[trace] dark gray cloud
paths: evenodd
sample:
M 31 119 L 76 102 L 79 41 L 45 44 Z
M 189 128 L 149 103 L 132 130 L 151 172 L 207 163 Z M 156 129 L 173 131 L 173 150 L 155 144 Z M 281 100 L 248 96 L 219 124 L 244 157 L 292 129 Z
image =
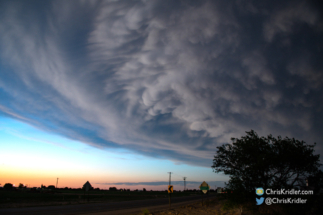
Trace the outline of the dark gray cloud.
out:
M 322 91 L 323 75 L 322 68 L 323 31 L 321 5 L 314 1 L 272 1 L 268 2 L 258 1 L 98 1 L 45 1 L 28 3 L 23 1 L 5 2 L 0 2 L 0 36 L 0 67 L 1 71 L 0 86 L 0 109 L 1 113 L 29 123 L 43 129 L 102 148 L 120 147 L 146 155 L 194 165 L 211 166 L 216 146 L 230 141 L 230 137 L 239 137 L 252 128 L 261 135 L 271 134 L 299 138 L 309 143 L 318 142 L 317 151 L 322 154 L 322 120 L 323 96 Z
M 110 183 L 93 183 L 98 185 L 119 186 L 119 185 L 126 186 L 136 186 L 140 185 L 149 186 L 163 186 L 167 188 L 167 185 L 169 185 L 169 182 L 167 181 L 160 181 L 156 182 L 130 182 Z M 190 189 L 198 189 L 202 182 L 203 181 L 186 181 L 186 186 Z M 224 187 L 225 183 L 224 181 L 209 181 L 207 182 L 211 188 L 212 189 L 214 189 L 215 186 L 220 187 Z M 183 181 L 172 181 L 172 184 L 176 190 L 178 190 L 183 188 Z

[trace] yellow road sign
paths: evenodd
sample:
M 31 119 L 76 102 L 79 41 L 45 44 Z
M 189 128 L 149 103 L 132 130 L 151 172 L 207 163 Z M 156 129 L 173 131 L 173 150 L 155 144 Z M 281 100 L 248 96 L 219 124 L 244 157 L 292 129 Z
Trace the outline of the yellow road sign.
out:
M 205 195 L 207 192 L 210 188 L 210 187 L 204 180 L 203 182 L 199 187 L 202 191 Z
M 173 185 L 168 185 L 168 193 L 173 193 Z

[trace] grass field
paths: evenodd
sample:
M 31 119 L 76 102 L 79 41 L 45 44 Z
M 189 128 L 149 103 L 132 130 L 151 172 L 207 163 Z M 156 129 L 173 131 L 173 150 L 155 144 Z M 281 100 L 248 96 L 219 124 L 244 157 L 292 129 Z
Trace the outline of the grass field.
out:
M 148 199 L 164 198 L 168 198 L 168 193 L 164 191 L 162 192 L 154 191 L 138 192 L 132 191 L 128 192 L 112 191 L 100 191 L 94 190 L 87 192 L 80 190 L 58 190 L 53 193 L 34 193 L 25 191 L 0 191 L 0 208 L 15 207 L 21 207 L 41 205 L 47 205 L 78 204 L 90 202 L 105 202 L 122 201 L 126 201 Z M 177 197 L 195 195 L 201 194 L 196 192 L 176 192 L 172 194 L 172 197 Z

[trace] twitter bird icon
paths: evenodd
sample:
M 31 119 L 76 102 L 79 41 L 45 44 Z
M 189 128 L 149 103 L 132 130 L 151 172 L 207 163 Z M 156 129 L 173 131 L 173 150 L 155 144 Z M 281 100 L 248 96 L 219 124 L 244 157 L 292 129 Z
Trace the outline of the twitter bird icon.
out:
M 264 201 L 264 197 L 259 198 L 261 199 L 256 198 L 257 205 L 261 205 Z

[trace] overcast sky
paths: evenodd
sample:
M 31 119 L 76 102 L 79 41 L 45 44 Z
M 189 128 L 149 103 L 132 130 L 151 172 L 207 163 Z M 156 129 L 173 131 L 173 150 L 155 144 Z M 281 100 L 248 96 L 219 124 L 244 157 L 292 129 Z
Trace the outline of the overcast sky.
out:
M 323 155 L 323 96 L 322 92 L 323 76 L 323 8 L 318 1 L 194 1 L 147 0 L 137 1 L 0 1 L 0 113 L 3 119 L 11 118 L 31 125 L 41 131 L 83 143 L 102 151 L 123 150 L 161 162 L 170 161 L 177 164 L 211 169 L 212 161 L 217 146 L 230 142 L 231 137 L 239 138 L 252 129 L 262 136 L 271 134 L 298 138 L 310 144 L 317 143 L 316 152 Z M 1 141 L 0 146 L 8 143 Z

